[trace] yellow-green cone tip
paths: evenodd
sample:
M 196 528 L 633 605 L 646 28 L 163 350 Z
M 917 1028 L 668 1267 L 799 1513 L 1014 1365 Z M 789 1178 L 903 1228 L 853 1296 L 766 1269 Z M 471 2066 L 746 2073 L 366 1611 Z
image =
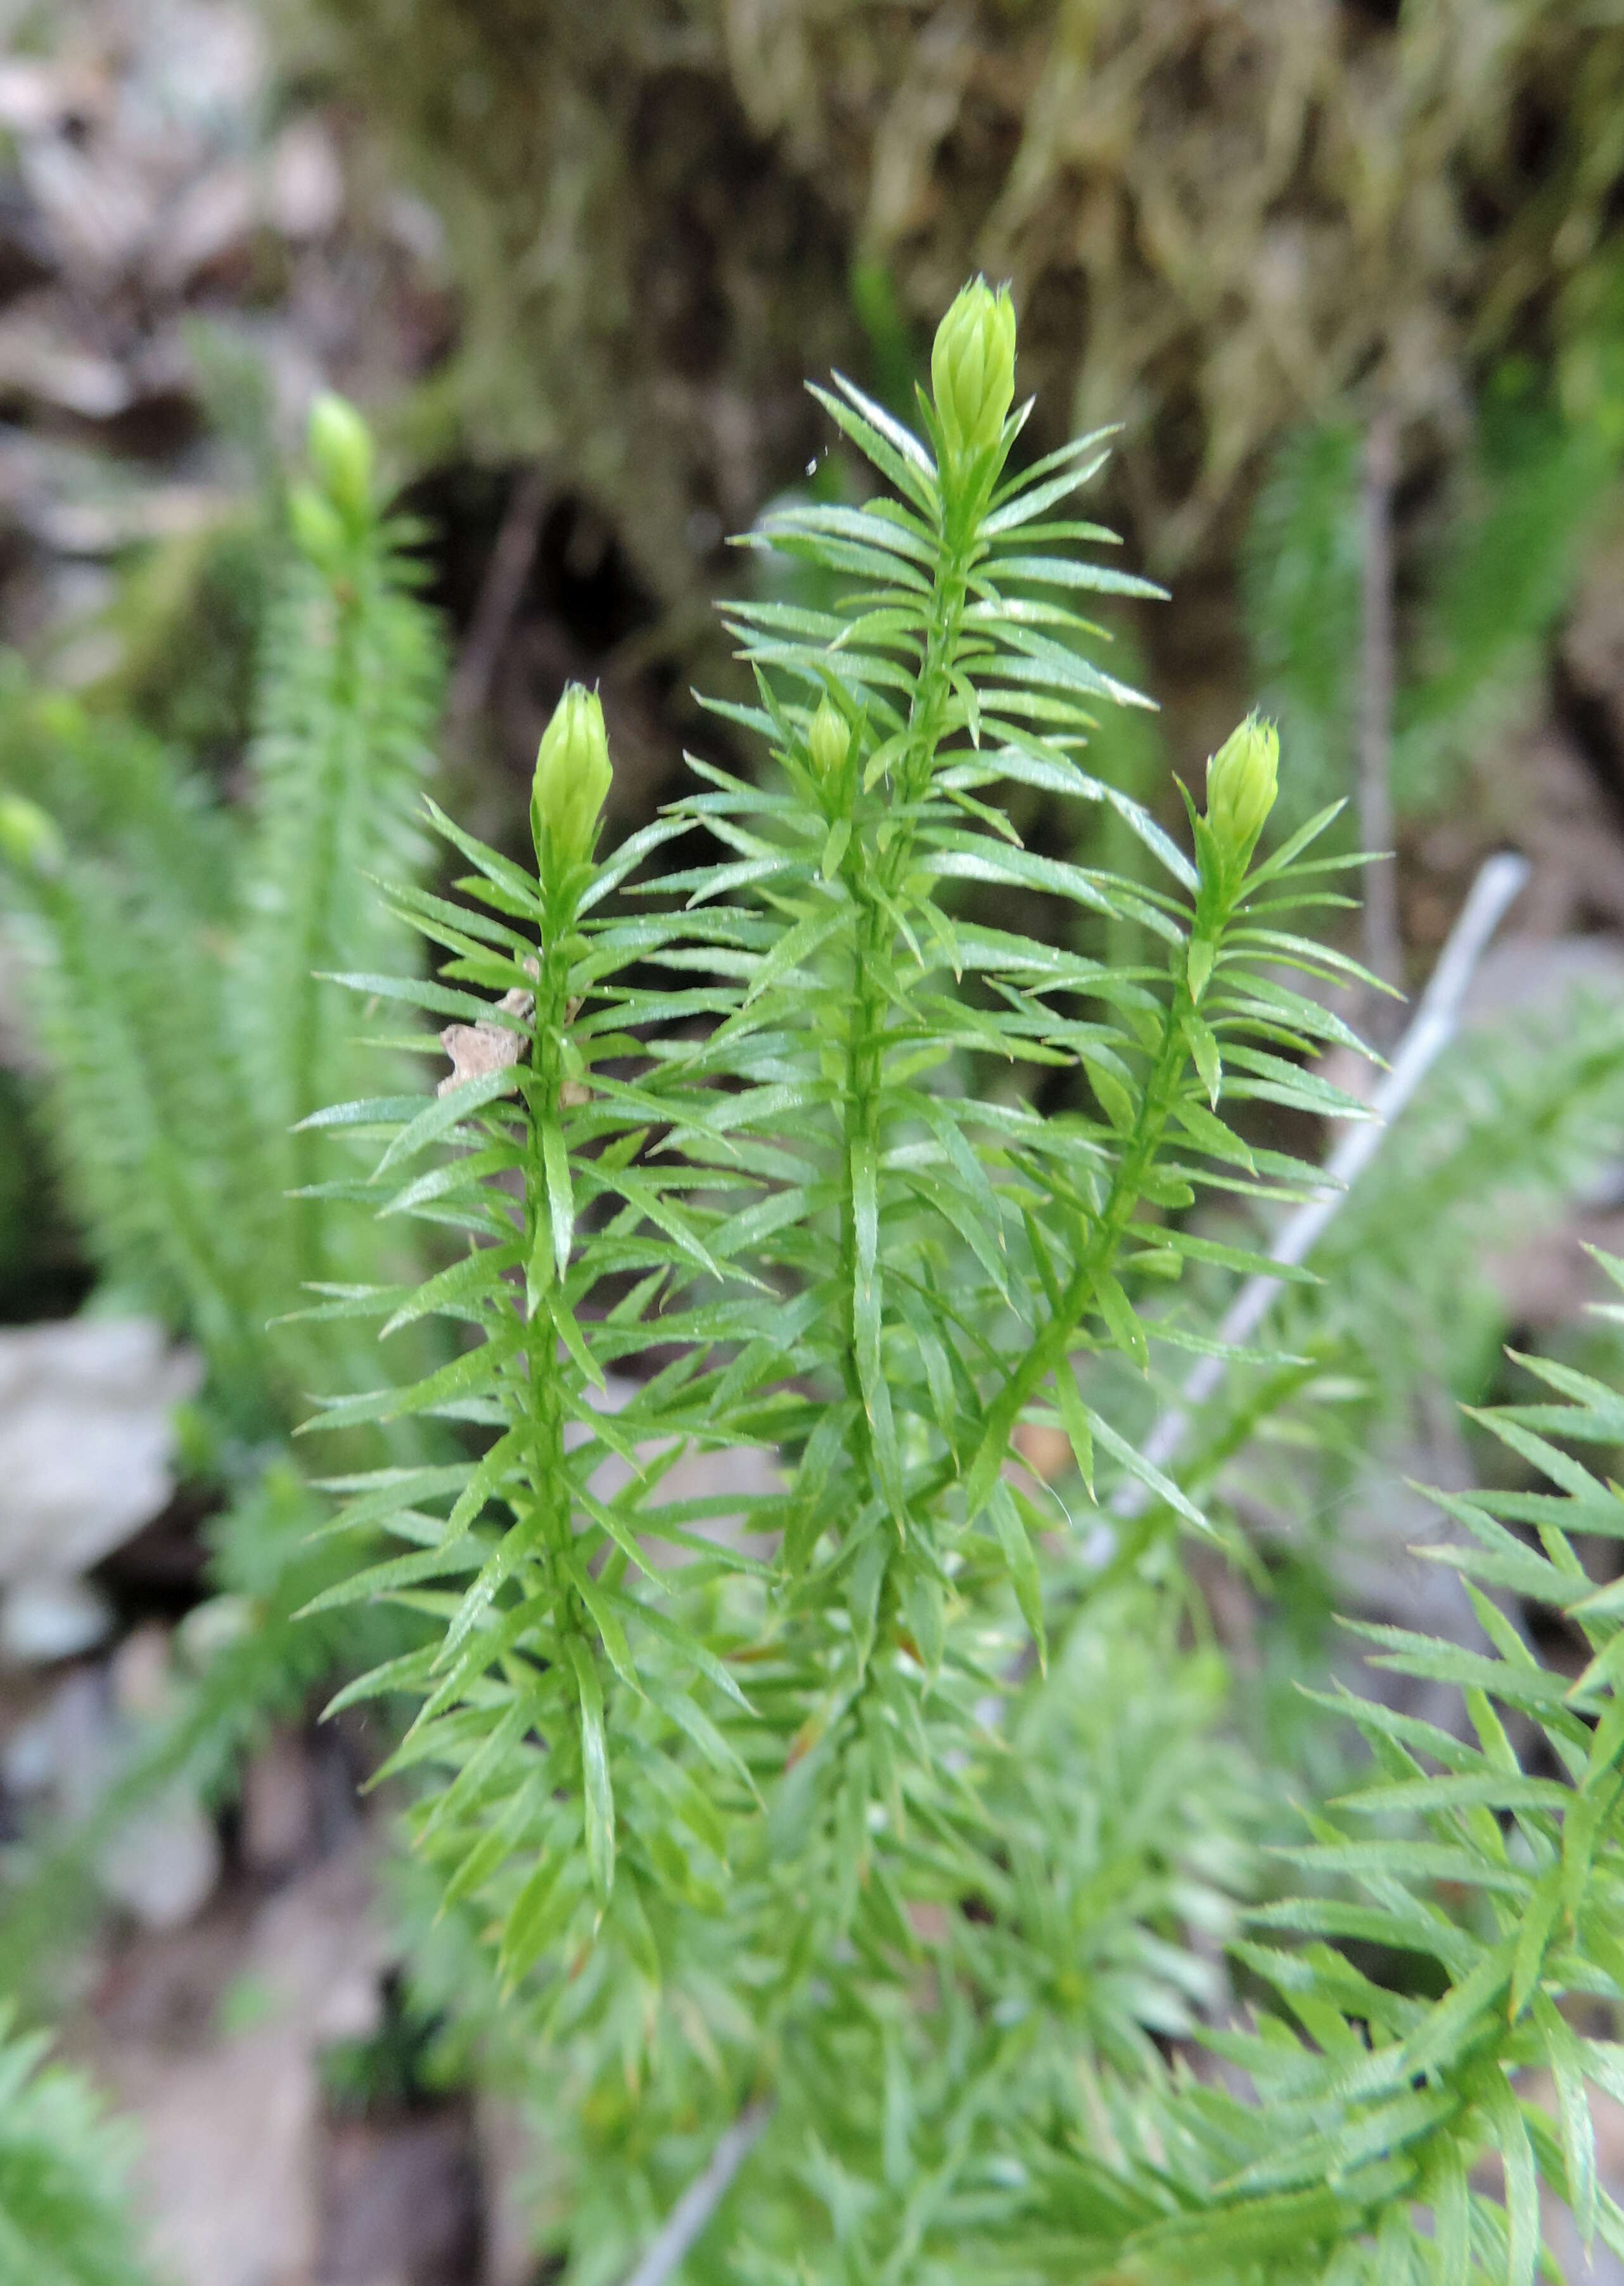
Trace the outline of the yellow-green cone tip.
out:
M 1210 759 L 1207 767 L 1207 822 L 1227 853 L 1249 853 L 1273 807 L 1278 792 L 1279 740 L 1275 726 L 1253 713 L 1244 720 Z
M 956 457 L 977 452 L 997 440 L 1013 399 L 1017 322 L 1007 286 L 992 290 L 980 276 L 963 288 L 940 324 L 933 345 L 931 366 L 933 397 L 949 452 Z
M 54 821 L 35 803 L 20 795 L 0 793 L 0 860 L 22 871 L 45 874 L 56 871 L 62 856 L 62 837 Z
M 813 773 L 821 781 L 835 776 L 845 766 L 850 747 L 850 729 L 837 707 L 826 696 L 816 708 L 808 731 L 808 747 Z
M 540 744 L 532 787 L 532 821 L 538 861 L 545 871 L 550 859 L 567 867 L 590 859 L 612 774 L 603 715 L 598 695 L 578 683 L 570 683 L 561 698 Z
M 364 524 L 371 510 L 374 452 L 371 435 L 357 408 L 336 392 L 323 390 L 315 397 L 309 415 L 307 442 L 311 464 L 325 495 L 351 529 Z

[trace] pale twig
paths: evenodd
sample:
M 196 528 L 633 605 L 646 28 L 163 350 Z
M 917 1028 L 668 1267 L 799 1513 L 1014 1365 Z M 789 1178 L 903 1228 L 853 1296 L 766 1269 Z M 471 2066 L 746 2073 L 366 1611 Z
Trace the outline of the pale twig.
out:
M 1370 1103 L 1371 1117 L 1351 1127 L 1326 1164 L 1326 1187 L 1289 1218 L 1269 1252 L 1272 1259 L 1289 1268 L 1305 1262 L 1457 1028 L 1461 1006 L 1477 965 L 1528 874 L 1527 862 L 1508 852 L 1493 856 L 1482 866 L 1407 1031 Z M 1142 1447 L 1143 1459 L 1164 1471 L 1183 1447 L 1193 1412 L 1216 1392 L 1227 1369 L 1227 1360 L 1210 1355 L 1201 1358 L 1182 1384 L 1179 1400 L 1157 1417 Z M 1244 1283 L 1217 1330 L 1218 1341 L 1240 1347 L 1251 1338 L 1284 1281 L 1259 1272 Z M 1149 1505 L 1150 1493 L 1137 1478 L 1123 1483 L 1110 1504 L 1116 1517 L 1131 1518 Z
M 519 606 L 539 541 L 548 491 L 539 469 L 524 468 L 514 482 L 472 618 L 447 693 L 445 717 L 446 739 L 453 746 L 461 744 L 473 719 L 483 709 L 498 659 Z
M 1394 825 L 1391 778 L 1394 663 L 1391 500 L 1396 471 L 1396 440 L 1391 415 L 1383 411 L 1373 421 L 1366 438 L 1362 476 L 1362 633 L 1359 709 L 1358 810 L 1360 843 L 1375 857 L 1367 875 L 1363 918 L 1365 965 L 1376 976 L 1394 986 L 1402 981 L 1402 948 L 1393 848 Z
M 625 2286 L 665 2286 L 704 2230 L 772 2116 L 773 2105 L 769 2101 L 751 2105 L 722 2134 L 707 2164 L 682 2195 L 627 2282 Z

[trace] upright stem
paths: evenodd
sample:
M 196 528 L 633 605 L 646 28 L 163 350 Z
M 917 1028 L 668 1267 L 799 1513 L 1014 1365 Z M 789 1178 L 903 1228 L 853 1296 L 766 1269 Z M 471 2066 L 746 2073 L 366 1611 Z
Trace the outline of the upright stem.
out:
M 1054 1312 L 1007 1378 L 989 1412 L 978 1454 L 977 1476 L 987 1472 L 984 1456 L 990 1455 L 995 1470 L 1021 1413 L 1051 1372 L 1063 1368 L 1068 1347 L 1095 1299 L 1101 1279 L 1110 1271 L 1163 1138 L 1188 1058 L 1182 1021 L 1188 989 L 1180 978 L 1166 1013 L 1157 1053 L 1146 1084 L 1135 1123 L 1112 1179 L 1106 1202 Z
M 332 921 L 340 860 L 342 816 L 349 789 L 366 783 L 361 757 L 353 752 L 359 680 L 358 597 L 347 580 L 333 586 L 334 650 L 329 689 L 331 713 L 342 750 L 327 745 L 325 770 L 318 779 L 318 796 L 325 813 L 319 830 L 310 837 L 307 856 L 314 876 L 305 898 L 304 939 L 289 988 L 295 996 L 291 1067 L 297 1092 L 291 1107 L 296 1123 L 320 1108 L 327 1096 L 327 985 L 319 981 L 319 971 L 332 965 L 334 950 Z M 329 1273 L 324 1257 L 324 1220 L 312 1202 L 300 1198 L 295 1205 L 294 1242 L 300 1283 L 314 1283 Z M 320 1138 L 296 1127 L 291 1137 L 293 1189 L 303 1192 L 317 1179 Z
M 930 630 L 910 708 L 909 737 L 899 774 L 904 801 L 920 800 L 928 789 L 951 692 L 950 672 L 961 635 L 975 526 L 974 518 L 949 505 L 944 516 L 945 557 L 937 586 Z
M 878 1478 L 872 1432 L 863 1417 L 857 1357 L 855 1290 L 858 1268 L 856 1210 L 852 1173 L 854 1146 L 866 1146 L 878 1156 L 887 1029 L 886 991 L 879 973 L 891 948 L 890 903 L 911 863 L 914 832 L 907 811 L 927 792 L 951 697 L 951 669 L 961 634 L 975 519 L 948 506 L 944 512 L 944 558 L 910 712 L 909 736 L 895 772 L 900 800 L 887 820 L 888 837 L 883 848 L 871 850 L 854 833 L 841 874 L 858 912 L 853 948 L 854 971 L 841 1124 L 841 1260 L 844 1314 L 843 1378 L 863 1421 L 859 1462 L 874 1486 Z
M 560 1561 L 568 1551 L 572 1521 L 564 1473 L 563 1385 L 558 1356 L 558 1339 L 550 1311 L 525 1297 L 530 1313 L 526 1347 L 530 1384 L 531 1469 L 537 1550 L 556 1597 L 568 1595 Z M 547 1184 L 541 1138 L 543 1123 L 558 1117 L 563 1081 L 560 1038 L 568 1004 L 569 960 L 564 943 L 569 930 L 549 925 L 536 984 L 525 1197 L 525 1245 L 527 1263 L 550 1247 Z
M 886 1030 L 884 991 L 876 982 L 878 966 L 886 950 L 887 918 L 866 877 L 866 853 L 859 853 L 852 859 L 846 882 L 859 910 L 853 950 L 852 998 L 842 1111 L 841 1238 L 844 1343 L 843 1371 L 849 1394 L 861 1400 L 856 1359 L 855 1292 L 857 1247 L 855 1194 L 851 1171 L 854 1143 L 878 1144 Z

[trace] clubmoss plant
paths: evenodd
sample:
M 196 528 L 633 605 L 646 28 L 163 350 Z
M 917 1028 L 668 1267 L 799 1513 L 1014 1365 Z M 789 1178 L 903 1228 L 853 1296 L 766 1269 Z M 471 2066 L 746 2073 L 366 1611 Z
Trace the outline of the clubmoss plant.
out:
M 1104 454 L 1089 437 L 1015 474 L 1006 304 L 978 282 L 950 312 L 916 435 L 845 382 L 814 394 L 884 485 L 866 505 L 792 508 L 756 538 L 843 583 L 839 610 L 759 601 L 729 613 L 758 698 L 715 709 L 762 742 L 775 766 L 759 787 L 697 759 L 698 790 L 600 864 L 591 845 L 604 766 L 600 720 L 587 693 L 567 693 L 538 762 L 534 870 L 517 866 L 431 813 L 466 863 L 459 903 L 406 890 L 393 902 L 444 953 L 439 983 L 354 978 L 487 1040 L 433 1096 L 348 1101 L 312 1124 L 377 1138 L 379 1206 L 463 1230 L 469 1251 L 422 1289 L 351 1297 L 391 1327 L 438 1310 L 469 1329 L 456 1360 L 422 1381 L 329 1402 L 316 1428 L 445 1414 L 477 1427 L 481 1450 L 461 1463 L 348 1478 L 335 1528 L 387 1526 L 405 1551 L 358 1571 L 325 1604 L 395 1597 L 433 1621 L 437 1638 L 345 1692 L 406 1692 L 418 1707 L 393 1768 L 427 1771 L 414 1823 L 447 1901 L 488 1931 L 511 2003 L 559 2060 L 584 2163 L 649 2219 L 674 2191 L 670 2149 L 770 2087 L 777 2110 L 755 2159 L 745 2274 L 860 2276 L 963 2274 L 934 2232 L 929 2183 L 997 2114 L 1014 2046 L 1154 2077 L 1147 2030 L 1181 2024 L 1210 1981 L 1167 1920 L 1133 1973 L 1079 1975 L 1042 1907 L 1053 1841 L 1009 1790 L 1022 1722 L 1068 1719 L 1092 1624 L 1080 1550 L 1095 1494 L 1137 1478 L 1172 1529 L 1203 1532 L 1203 1514 L 1088 1394 L 1102 1354 L 1146 1368 L 1212 1337 L 1178 1292 L 1186 1265 L 1244 1274 L 1259 1258 L 1192 1215 L 1199 1197 L 1289 1198 L 1315 1171 L 1243 1137 L 1237 1106 L 1357 1114 L 1308 1067 L 1344 1028 L 1288 976 L 1348 977 L 1350 964 L 1282 923 L 1335 895 L 1336 863 L 1310 854 L 1328 813 L 1260 857 L 1278 768 L 1273 730 L 1250 720 L 1211 761 L 1203 809 L 1186 798 L 1194 858 L 1081 761 L 1097 708 L 1144 703 L 1088 656 L 1099 639 L 1075 599 L 1146 586 L 1079 553 L 1110 538 L 1068 507 Z M 993 797 L 1010 780 L 1115 808 L 1159 869 L 1152 887 L 1022 848 Z M 1155 958 L 1117 969 L 1005 926 L 1034 897 L 1132 922 Z M 1168 1849 L 1191 1912 L 1223 1924 L 1238 1871 L 1194 1828 Z M 1068 1439 L 1076 1486 L 1062 1502 L 1021 1465 L 1034 1428 Z M 883 2090 L 879 2192 L 838 2193 Z M 1045 1115 L 1036 1088 L 1056 1069 L 1086 1075 L 1090 1108 Z M 574 2245 L 581 2278 L 611 2278 L 631 2249 L 587 2233 Z M 692 863 L 643 880 L 639 869 L 669 840 L 706 837 Z M 1177 1622 L 1150 1588 L 1116 1613 L 1154 1632 Z M 921 2091 L 956 2053 L 938 2094 L 960 2122 L 926 2129 Z M 1035 2255 L 1009 2275 L 1068 2275 Z

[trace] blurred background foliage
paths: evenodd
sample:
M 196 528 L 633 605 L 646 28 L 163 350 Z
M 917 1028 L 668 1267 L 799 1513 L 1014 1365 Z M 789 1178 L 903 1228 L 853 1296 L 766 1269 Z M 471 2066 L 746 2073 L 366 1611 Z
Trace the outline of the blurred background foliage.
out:
M 822 445 L 800 379 L 832 361 L 895 390 L 958 279 L 977 269 L 1012 279 L 1021 319 L 1022 382 L 1037 392 L 1037 449 L 1108 421 L 1123 424 L 1110 508 L 1141 568 L 1180 584 L 1157 690 L 1176 698 L 1179 666 L 1234 674 L 1235 567 L 1265 475 L 1285 446 L 1288 480 L 1328 482 L 1336 435 L 1384 410 L 1401 422 L 1405 520 L 1420 560 L 1462 515 L 1494 513 L 1478 496 L 1486 472 L 1512 487 L 1560 447 L 1589 502 L 1624 426 L 1619 235 L 1624 30 L 1613 10 L 1573 0 L 1015 0 L 926 9 L 817 0 L 592 8 L 452 0 L 352 0 L 288 20 L 294 52 L 328 70 L 445 217 L 464 315 L 461 343 L 432 401 L 484 454 L 555 454 L 605 508 L 653 595 L 680 613 L 723 532 L 741 526 Z M 1500 515 L 1549 519 L 1554 501 L 1523 500 Z M 1528 612 L 1554 610 L 1549 558 Z M 1480 410 L 1503 391 L 1510 404 L 1484 437 Z M 1468 637 L 1470 598 L 1461 594 L 1453 636 Z

